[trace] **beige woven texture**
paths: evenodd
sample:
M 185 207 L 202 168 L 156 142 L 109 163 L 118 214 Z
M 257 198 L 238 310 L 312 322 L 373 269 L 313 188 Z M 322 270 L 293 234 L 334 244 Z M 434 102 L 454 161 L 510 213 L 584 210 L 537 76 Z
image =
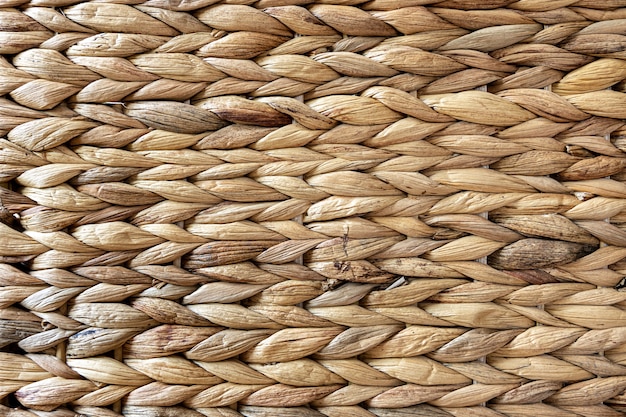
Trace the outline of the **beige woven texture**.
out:
M 622 0 L 276 0 L 100 0 L 0 0 L 0 275 L 0 415 L 14 417 L 268 417 L 272 416 L 333 417 L 619 417 L 626 411 L 626 77 L 626 1 Z

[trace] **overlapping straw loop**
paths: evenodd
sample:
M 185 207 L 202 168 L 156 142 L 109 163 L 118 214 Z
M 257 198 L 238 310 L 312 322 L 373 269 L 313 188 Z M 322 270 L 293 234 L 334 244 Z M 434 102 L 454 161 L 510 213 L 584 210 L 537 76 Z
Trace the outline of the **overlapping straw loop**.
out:
M 166 1 L 0 0 L 0 414 L 16 417 L 50 416 L 143 417 L 398 417 L 410 415 L 434 417 L 621 416 L 626 410 L 626 81 L 626 1 L 526 0 Z

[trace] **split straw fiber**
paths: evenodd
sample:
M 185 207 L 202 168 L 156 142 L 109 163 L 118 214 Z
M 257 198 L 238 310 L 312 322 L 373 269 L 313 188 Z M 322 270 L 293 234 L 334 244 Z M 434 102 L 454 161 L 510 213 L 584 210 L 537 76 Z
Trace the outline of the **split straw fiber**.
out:
M 12 417 L 292 417 L 618 417 L 626 408 L 626 0 L 183 0 L 0 0 L 0 275 L 0 415 Z

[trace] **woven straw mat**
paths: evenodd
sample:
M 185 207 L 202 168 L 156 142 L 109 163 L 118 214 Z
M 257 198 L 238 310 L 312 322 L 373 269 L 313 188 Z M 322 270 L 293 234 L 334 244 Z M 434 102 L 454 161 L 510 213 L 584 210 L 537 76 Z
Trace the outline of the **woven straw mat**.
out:
M 626 0 L 299 0 L 0 0 L 0 415 L 12 417 L 403 417 L 619 417 L 626 410 Z

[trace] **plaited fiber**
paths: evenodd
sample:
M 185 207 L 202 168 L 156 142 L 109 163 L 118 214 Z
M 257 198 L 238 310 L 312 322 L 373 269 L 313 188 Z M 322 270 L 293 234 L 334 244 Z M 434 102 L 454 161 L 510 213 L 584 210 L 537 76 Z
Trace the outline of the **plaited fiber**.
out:
M 0 0 L 0 416 L 16 417 L 620 417 L 626 408 L 626 0 Z

